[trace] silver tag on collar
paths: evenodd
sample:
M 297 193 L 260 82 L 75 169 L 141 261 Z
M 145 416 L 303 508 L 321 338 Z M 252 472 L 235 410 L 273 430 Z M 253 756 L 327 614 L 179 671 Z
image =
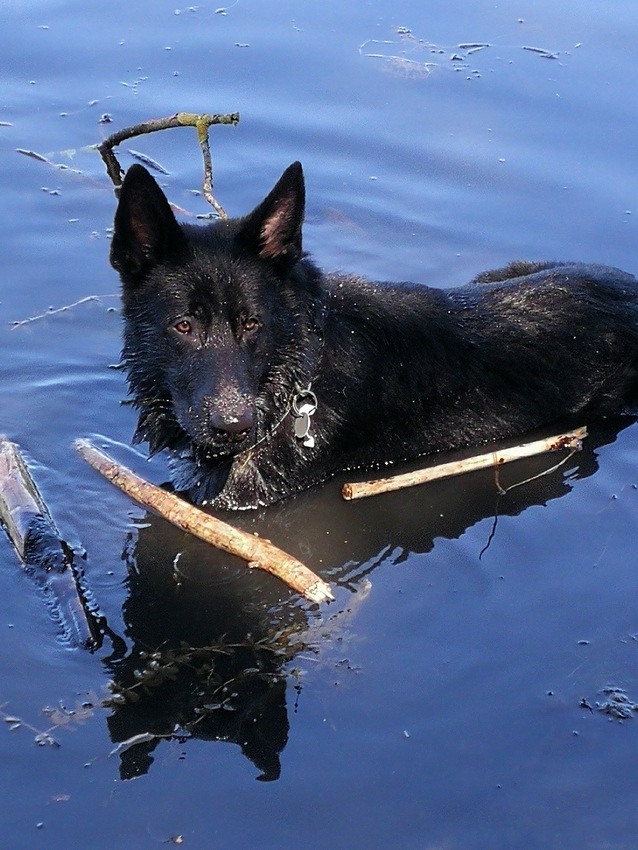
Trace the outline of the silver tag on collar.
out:
M 317 400 L 315 395 L 308 386 L 307 389 L 299 391 L 293 400 L 292 409 L 295 418 L 294 427 L 295 438 L 303 441 L 303 445 L 310 448 L 314 447 L 315 443 L 314 436 L 310 433 L 311 425 L 311 418 L 317 409 Z

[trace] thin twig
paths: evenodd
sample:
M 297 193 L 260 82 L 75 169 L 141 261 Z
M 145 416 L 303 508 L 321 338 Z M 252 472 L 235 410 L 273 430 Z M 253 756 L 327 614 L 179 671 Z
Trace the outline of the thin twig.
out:
M 501 485 L 499 476 L 500 466 L 495 466 L 495 477 L 497 490 L 499 495 L 505 495 L 510 491 L 518 487 L 523 486 L 541 477 L 552 474 L 569 461 L 573 455 L 582 449 L 582 445 L 579 439 L 573 444 L 557 447 L 560 448 L 570 448 L 569 453 L 557 463 L 541 472 L 527 478 L 505 487 Z
M 51 732 L 56 726 L 52 726 L 45 730 L 41 730 L 21 718 L 14 715 L 10 715 L 4 712 L 4 704 L 0 708 L 0 719 L 7 723 L 10 731 L 14 731 L 21 728 L 26 728 L 35 734 L 34 742 L 40 746 L 47 745 L 57 749 L 61 746 L 59 742 L 51 736 Z
M 57 308 L 51 308 L 47 311 L 22 320 L 17 320 L 10 323 L 13 329 L 29 324 L 35 321 L 68 311 L 71 309 L 86 303 L 94 301 L 100 303 L 102 298 L 111 298 L 115 297 L 119 298 L 119 296 L 114 294 L 109 294 L 98 296 L 96 295 L 86 296 L 73 303 Z
M 16 152 L 43 163 L 58 171 L 64 171 L 78 175 L 85 176 L 81 170 L 73 168 L 64 163 L 55 163 L 48 157 L 54 154 L 50 154 L 49 156 L 41 154 L 35 151 L 21 148 L 17 148 Z
M 126 467 L 117 463 L 86 440 L 78 439 L 75 444 L 77 450 L 86 461 L 116 486 L 140 504 L 156 512 L 173 524 L 218 548 L 237 556 L 246 561 L 249 567 L 262 569 L 276 576 L 310 600 L 318 603 L 334 599 L 327 583 L 292 556 L 276 547 L 268 541 L 243 532 L 203 511 L 196 508 L 177 496 L 146 481 Z
M 492 466 L 497 468 L 504 463 L 534 455 L 566 448 L 577 452 L 582 446 L 581 442 L 587 434 L 587 428 L 581 427 L 573 431 L 507 449 L 497 450 L 465 459 L 390 477 L 366 482 L 343 484 L 342 495 L 344 499 L 351 500 L 396 490 Z
M 112 149 L 127 139 L 161 130 L 186 126 L 195 127 L 204 160 L 204 177 L 203 192 L 206 199 L 214 208 L 221 218 L 227 218 L 226 213 L 213 196 L 213 171 L 209 140 L 209 128 L 213 125 L 222 124 L 235 126 L 239 121 L 239 113 L 215 114 L 201 114 L 181 112 L 164 118 L 154 119 L 117 131 L 96 146 L 104 162 L 117 195 L 122 184 L 123 171 Z

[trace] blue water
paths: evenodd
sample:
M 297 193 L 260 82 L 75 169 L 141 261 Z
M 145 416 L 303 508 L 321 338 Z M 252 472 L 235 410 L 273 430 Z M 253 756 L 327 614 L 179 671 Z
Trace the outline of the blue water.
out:
M 636 845 L 638 717 L 622 720 L 599 710 L 611 685 L 638 702 L 636 527 L 638 431 L 629 419 L 593 430 L 582 452 L 558 471 L 497 498 L 491 471 L 354 504 L 340 501 L 338 482 L 237 522 L 297 554 L 332 583 L 337 603 L 318 610 L 302 603 L 271 578 L 256 575 L 150 517 L 94 474 L 72 451 L 76 436 L 94 436 L 119 458 L 157 482 L 165 479 L 165 464 L 129 447 L 135 423 L 121 370 L 118 284 L 107 258 L 115 198 L 99 156 L 89 147 L 116 129 L 179 111 L 241 112 L 239 126 L 211 129 L 216 196 L 230 214 L 243 214 L 261 199 L 291 160 L 303 161 L 309 191 L 305 244 L 322 266 L 387 279 L 453 285 L 513 259 L 574 259 L 612 264 L 637 273 L 637 97 L 633 69 L 638 10 L 622 2 L 431 2 L 304 3 L 297 0 L 175 7 L 161 0 L 93 5 L 44 1 L 5 4 L 0 31 L 1 268 L 0 287 L 0 432 L 18 443 L 63 536 L 86 555 L 87 582 L 117 637 L 93 654 L 64 645 L 37 583 L 22 571 L 9 541 L 0 538 L 0 706 L 8 718 L 0 729 L 0 844 L 9 848 L 136 848 L 178 843 L 195 848 L 526 848 L 628 848 Z M 201 159 L 193 131 L 181 129 L 133 140 L 119 149 L 126 166 L 129 147 L 153 158 L 170 173 L 160 179 L 171 199 L 194 216 L 209 212 L 201 195 Z M 178 681 L 153 684 L 136 704 L 106 707 L 109 680 L 127 688 L 159 648 L 178 653 Z M 264 643 L 209 656 L 233 685 L 223 692 L 187 648 L 247 641 Z M 538 457 L 503 472 L 507 484 L 537 474 L 551 463 Z M 61 747 L 35 745 L 35 734 L 49 729 Z M 127 749 L 116 745 L 139 735 L 156 736 Z M 64 170 L 17 152 L 35 151 Z

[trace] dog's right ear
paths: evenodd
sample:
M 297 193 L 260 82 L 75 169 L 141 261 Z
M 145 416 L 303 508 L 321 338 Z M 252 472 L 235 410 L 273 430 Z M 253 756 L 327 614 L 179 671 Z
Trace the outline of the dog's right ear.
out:
M 183 233 L 162 190 L 147 170 L 142 165 L 134 164 L 128 169 L 122 185 L 114 222 L 114 230 L 110 254 L 110 262 L 126 282 L 132 282 L 146 274 L 149 270 L 180 250 L 186 241 Z
M 305 185 L 301 163 L 295 161 L 284 172 L 267 197 L 247 216 L 241 220 L 241 226 L 236 238 L 237 242 L 253 253 L 271 264 L 281 272 L 287 274 L 302 256 L 302 228 L 305 204 Z

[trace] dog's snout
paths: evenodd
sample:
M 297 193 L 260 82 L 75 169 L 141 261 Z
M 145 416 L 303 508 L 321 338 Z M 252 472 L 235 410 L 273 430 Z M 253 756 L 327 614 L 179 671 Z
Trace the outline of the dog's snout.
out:
M 232 401 L 227 398 L 226 403 L 220 404 L 218 400 L 208 397 L 204 403 L 204 410 L 206 411 L 207 427 L 215 433 L 218 438 L 222 437 L 236 441 L 242 440 L 250 433 L 254 426 L 254 418 L 253 405 L 249 400 L 240 397 Z
M 252 411 L 247 408 L 242 410 L 225 412 L 215 412 L 210 415 L 210 426 L 216 430 L 227 433 L 232 436 L 237 437 L 248 434 L 252 430 L 254 422 L 254 417 Z

